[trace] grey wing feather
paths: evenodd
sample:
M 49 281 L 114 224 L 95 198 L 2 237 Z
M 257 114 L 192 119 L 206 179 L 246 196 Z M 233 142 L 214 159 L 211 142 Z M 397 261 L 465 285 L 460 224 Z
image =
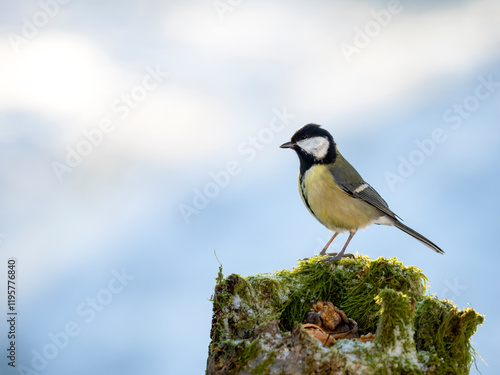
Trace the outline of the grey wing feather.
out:
M 393 225 L 420 241 L 433 250 L 442 254 L 445 252 L 432 242 L 417 232 L 400 222 L 397 215 L 391 211 L 385 201 L 369 184 L 365 182 L 356 170 L 343 158 L 339 158 L 339 163 L 330 167 L 329 169 L 337 185 L 341 187 L 345 192 L 355 198 L 360 199 L 375 207 L 388 217 L 393 220 Z
M 331 169 L 332 176 L 333 176 L 336 183 L 347 193 L 355 198 L 361 199 L 366 202 L 370 204 L 378 209 L 388 216 L 392 218 L 397 220 L 399 218 L 388 206 L 384 199 L 378 194 L 376 190 L 363 180 L 356 171 L 356 177 L 357 182 L 350 182 L 348 181 L 334 169 Z M 361 188 L 366 183 L 366 187 L 356 192 L 356 189 Z
M 383 198 L 379 195 L 375 189 L 368 184 L 367 183 L 368 187 L 358 193 L 353 191 L 353 196 L 357 198 L 361 199 L 374 206 L 383 212 L 387 215 L 395 219 L 400 218 L 391 210 L 390 210 L 387 204 Z

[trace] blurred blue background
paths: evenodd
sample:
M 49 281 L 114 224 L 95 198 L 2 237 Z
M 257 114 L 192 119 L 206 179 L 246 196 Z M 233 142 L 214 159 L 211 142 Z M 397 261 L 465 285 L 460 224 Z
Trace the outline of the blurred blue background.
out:
M 292 151 L 278 149 L 303 123 L 318 122 L 332 133 L 342 153 L 408 224 L 447 251 L 441 257 L 395 228 L 374 226 L 356 234 L 349 248 L 373 257 L 398 257 L 404 264 L 419 266 L 430 279 L 430 292 L 453 301 L 461 308 L 471 305 L 487 318 L 473 338 L 475 348 L 488 364 L 477 363 L 482 374 L 498 373 L 499 302 L 498 261 L 500 154 L 500 4 L 495 0 L 467 1 L 272 1 L 128 1 L 117 2 L 42 0 L 0 3 L 0 313 L 0 341 L 3 354 L 7 346 L 7 258 L 16 257 L 18 264 L 17 368 L 11 369 L 4 354 L 0 359 L 1 374 L 203 374 L 206 367 L 211 319 L 211 297 L 219 265 L 214 250 L 226 273 L 253 274 L 294 267 L 296 260 L 319 252 L 331 234 L 304 209 L 297 190 L 298 159 Z M 342 234 L 332 245 L 339 251 L 347 236 Z

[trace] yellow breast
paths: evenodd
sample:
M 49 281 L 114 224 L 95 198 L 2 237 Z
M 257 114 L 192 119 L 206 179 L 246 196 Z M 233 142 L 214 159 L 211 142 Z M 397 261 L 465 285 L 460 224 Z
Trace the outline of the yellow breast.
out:
M 328 169 L 325 165 L 314 165 L 306 171 L 302 179 L 299 177 L 299 190 L 304 203 L 308 209 L 316 218 L 320 222 L 329 229 L 335 232 L 355 231 L 371 224 L 381 215 L 380 211 L 371 205 L 360 199 L 350 196 L 335 184 L 333 177 Z

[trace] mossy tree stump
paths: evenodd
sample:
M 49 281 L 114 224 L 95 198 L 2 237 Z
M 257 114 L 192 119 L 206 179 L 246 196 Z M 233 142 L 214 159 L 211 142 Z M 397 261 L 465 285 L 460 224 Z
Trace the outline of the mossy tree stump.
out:
M 301 262 L 292 270 L 244 277 L 234 274 L 224 278 L 220 269 L 213 297 L 213 314 L 207 371 L 207 375 L 245 374 L 467 374 L 474 362 L 476 354 L 470 343 L 470 338 L 485 318 L 470 308 L 459 310 L 452 302 L 425 295 L 427 278 L 417 267 L 406 267 L 395 259 L 380 258 L 375 261 L 361 255 L 355 259 L 342 259 L 334 263 L 320 262 L 320 256 Z M 375 342 L 365 342 L 343 339 L 330 348 L 324 348 L 319 341 L 304 330 L 302 324 L 311 306 L 318 301 L 330 301 L 357 322 L 360 334 L 376 333 Z

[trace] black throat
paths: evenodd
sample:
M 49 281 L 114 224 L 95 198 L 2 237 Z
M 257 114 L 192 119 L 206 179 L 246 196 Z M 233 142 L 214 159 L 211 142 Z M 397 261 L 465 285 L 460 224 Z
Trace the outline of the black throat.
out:
M 330 138 L 330 145 L 327 153 L 324 158 L 318 159 L 299 148 L 294 148 L 299 158 L 300 164 L 300 168 L 299 172 L 301 177 L 305 174 L 306 171 L 314 165 L 325 164 L 330 164 L 335 162 L 337 155 L 335 146 L 335 142 Z

